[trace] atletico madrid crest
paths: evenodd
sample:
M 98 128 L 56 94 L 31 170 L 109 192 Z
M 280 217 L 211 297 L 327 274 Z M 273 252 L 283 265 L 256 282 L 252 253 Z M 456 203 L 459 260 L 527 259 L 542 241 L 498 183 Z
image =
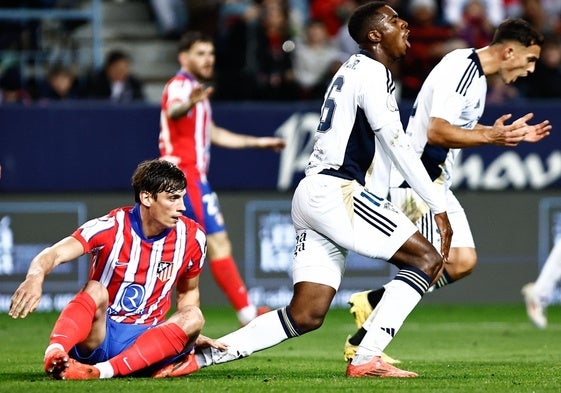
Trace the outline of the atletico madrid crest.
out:
M 166 281 L 170 279 L 172 275 L 173 269 L 173 262 L 169 262 L 161 261 L 158 263 L 157 272 L 158 278 L 162 281 Z

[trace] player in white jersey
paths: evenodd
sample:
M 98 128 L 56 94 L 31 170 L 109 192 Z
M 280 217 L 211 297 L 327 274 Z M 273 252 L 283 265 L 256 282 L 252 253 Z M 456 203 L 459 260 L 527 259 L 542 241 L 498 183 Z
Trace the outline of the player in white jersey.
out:
M 389 66 L 405 55 L 408 45 L 408 24 L 390 7 L 380 0 L 357 8 L 349 20 L 349 32 L 361 49 L 360 53 L 350 57 L 335 75 L 325 95 L 320 122 L 315 137 L 315 144 L 305 176 L 296 189 L 292 204 L 292 217 L 297 236 L 293 265 L 294 292 L 289 306 L 259 316 L 245 327 L 218 339 L 229 347 L 227 351 L 201 349 L 157 376 L 185 375 L 207 366 L 237 359 L 319 328 L 339 287 L 349 250 L 371 257 L 383 258 L 401 269 L 389 284 L 373 323 L 379 327 L 365 337 L 356 356 L 347 367 L 346 375 L 350 377 L 416 377 L 416 373 L 399 369 L 384 362 L 380 356 L 438 274 L 447 255 L 452 233 L 445 209 L 444 196 L 437 191 L 412 148 L 403 130 L 394 94 L 395 88 Z M 428 203 L 442 234 L 442 256 L 419 232 L 408 218 L 383 197 L 388 193 L 390 168 L 393 161 L 408 181 Z
M 497 29 L 490 45 L 479 49 L 458 49 L 445 56 L 427 77 L 414 103 L 406 132 L 410 137 L 415 150 L 435 184 L 446 198 L 449 217 L 454 232 L 448 261 L 433 288 L 440 288 L 470 274 L 476 265 L 477 257 L 473 238 L 464 210 L 450 189 L 453 177 L 454 161 L 461 148 L 490 144 L 504 146 L 515 146 L 522 142 L 536 142 L 549 135 L 551 126 L 547 120 L 535 125 L 527 124 L 534 114 L 528 113 L 508 125 L 504 123 L 511 118 L 510 114 L 501 115 L 491 127 L 479 123 L 485 104 L 488 76 L 497 75 L 507 84 L 534 71 L 535 63 L 539 57 L 543 38 L 526 22 L 520 19 L 510 19 L 502 23 Z M 393 204 L 403 210 L 418 227 L 422 234 L 438 248 L 439 237 L 429 208 L 396 170 L 392 170 L 390 198 Z M 373 291 L 367 291 L 353 294 L 349 302 L 359 331 L 345 343 L 345 358 L 352 357 L 356 347 L 369 328 L 365 321 L 383 294 L 384 288 Z

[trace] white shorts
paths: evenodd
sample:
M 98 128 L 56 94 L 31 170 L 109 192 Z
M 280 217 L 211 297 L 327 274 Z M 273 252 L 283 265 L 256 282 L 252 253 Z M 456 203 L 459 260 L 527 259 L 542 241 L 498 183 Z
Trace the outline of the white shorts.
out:
M 345 268 L 345 263 L 349 250 L 364 256 L 388 260 L 418 230 L 411 221 L 385 198 L 373 194 L 358 183 L 328 175 L 318 174 L 307 176 L 301 180 L 294 194 L 292 202 L 292 219 L 297 235 L 293 267 L 293 283 L 305 281 L 328 285 L 338 290 Z
M 390 188 L 390 199 L 392 203 L 403 211 L 419 229 L 420 233 L 430 241 L 436 249 L 440 251 L 440 247 L 441 239 L 433 216 L 425 202 L 410 188 Z M 451 248 L 475 248 L 475 245 L 467 217 L 464 210 L 451 190 L 440 185 L 435 185 L 445 192 L 447 207 L 447 213 L 453 232 L 451 243 Z

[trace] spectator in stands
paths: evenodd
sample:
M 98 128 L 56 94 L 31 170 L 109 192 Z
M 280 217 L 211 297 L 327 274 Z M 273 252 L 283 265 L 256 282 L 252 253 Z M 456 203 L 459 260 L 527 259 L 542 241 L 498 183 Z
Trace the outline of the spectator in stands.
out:
M 253 63 L 249 64 L 248 59 L 253 60 L 253 56 L 248 56 L 250 48 L 254 48 L 256 40 L 256 30 L 259 20 L 261 7 L 255 0 L 230 0 L 220 2 L 217 20 L 215 44 L 217 61 L 216 70 L 216 91 L 212 98 L 216 100 L 241 100 L 255 98 L 255 76 L 257 66 Z
M 430 72 L 445 54 L 455 49 L 467 47 L 466 42 L 456 37 L 455 30 L 448 24 L 440 23 L 436 0 L 412 0 L 409 5 L 408 14 L 410 34 L 409 39 L 411 46 L 401 64 L 401 80 L 402 84 L 401 97 L 407 99 L 414 99 L 419 91 L 422 84 Z
M 469 47 L 482 47 L 486 46 L 491 42 L 495 28 L 500 22 L 494 21 L 489 4 L 484 3 L 483 0 L 469 0 L 464 2 L 464 6 L 461 19 L 456 26 L 458 36 L 464 40 Z
M 268 100 L 290 100 L 297 97 L 297 86 L 295 82 L 292 61 L 292 52 L 295 46 L 291 32 L 291 28 L 288 17 L 288 7 L 286 1 L 280 0 L 263 0 L 259 22 L 255 32 L 255 48 L 248 59 L 248 68 L 257 80 L 256 98 Z M 251 70 L 255 66 L 255 71 Z
M 473 5 L 475 3 L 479 3 L 479 6 L 483 8 L 487 19 L 493 27 L 497 27 L 505 18 L 505 8 L 503 2 L 505 0 L 447 0 L 442 2 L 443 8 L 442 12 L 445 22 L 453 26 L 461 27 L 465 25 L 466 9 Z
M 302 35 L 306 26 L 310 19 L 310 11 L 309 0 L 287 0 L 289 8 L 289 19 L 294 35 Z
M 21 74 L 17 66 L 12 66 L 5 69 L 0 76 L 0 104 L 29 104 L 32 100 L 31 96 L 23 86 Z
M 357 43 L 352 38 L 349 33 L 347 24 L 348 22 L 348 17 L 340 27 L 335 38 L 337 46 L 339 50 L 339 60 L 342 62 L 346 61 L 352 54 L 358 53 L 359 47 Z M 369 1 L 370 0 L 351 0 L 348 2 L 349 6 L 349 10 L 352 12 L 359 6 Z
M 37 99 L 41 101 L 47 101 L 52 100 L 57 101 L 71 99 L 76 99 L 80 98 L 76 75 L 72 68 L 61 64 L 55 64 L 48 70 L 46 79 L 39 82 L 37 93 Z
M 355 1 L 351 0 L 310 0 L 310 18 L 322 20 L 326 27 L 328 33 L 331 37 L 335 37 L 338 33 L 340 28 L 345 25 L 348 18 L 352 12 L 356 7 Z
M 294 73 L 296 81 L 298 85 L 299 95 L 300 99 L 322 99 L 326 88 L 335 72 L 340 67 L 341 63 L 338 59 L 338 50 L 333 41 L 329 36 L 324 23 L 321 20 L 313 19 L 308 22 L 304 32 L 304 37 L 300 38 L 296 38 L 296 45 L 293 54 Z
M 177 40 L 187 28 L 189 20 L 189 11 L 186 2 L 188 0 L 150 0 L 150 6 L 158 24 L 161 36 L 166 39 Z
M 120 50 L 114 50 L 109 52 L 106 58 L 103 69 L 96 73 L 89 82 L 87 95 L 91 98 L 100 99 L 110 99 L 111 101 L 120 103 L 144 100 L 143 84 L 140 79 L 130 72 L 131 60 L 128 54 Z
M 523 8 L 523 17 L 529 21 L 534 27 L 545 33 L 552 34 L 561 34 L 561 2 L 558 0 L 522 0 Z
M 534 98 L 543 98 L 548 99 L 561 98 L 561 37 L 555 34 L 550 34 L 545 36 L 540 58 L 537 62 L 535 72 L 531 74 L 520 83 L 520 89 L 525 97 Z

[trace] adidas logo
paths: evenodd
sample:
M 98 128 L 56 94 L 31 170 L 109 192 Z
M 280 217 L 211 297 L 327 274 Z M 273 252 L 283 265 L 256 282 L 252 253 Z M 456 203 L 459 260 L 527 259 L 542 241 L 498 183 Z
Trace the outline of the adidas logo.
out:
M 381 327 L 381 330 L 385 331 L 388 334 L 393 338 L 395 336 L 395 332 L 396 333 L 394 328 L 387 328 Z

